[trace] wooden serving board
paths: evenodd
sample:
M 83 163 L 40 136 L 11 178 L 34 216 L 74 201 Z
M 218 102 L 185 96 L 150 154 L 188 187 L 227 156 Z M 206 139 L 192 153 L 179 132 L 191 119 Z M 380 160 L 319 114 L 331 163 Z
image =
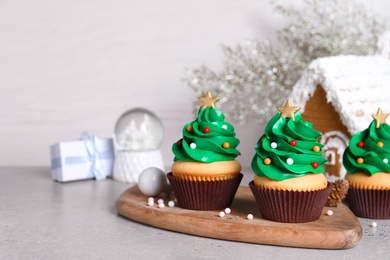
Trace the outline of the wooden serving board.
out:
M 219 218 L 219 211 L 198 211 L 183 209 L 177 206 L 160 208 L 156 204 L 149 207 L 147 203 L 148 197 L 142 194 L 136 184 L 124 192 L 117 200 L 116 207 L 119 214 L 134 221 L 160 228 L 198 236 L 227 240 L 261 244 L 309 248 L 340 249 L 353 247 L 361 240 L 362 227 L 359 221 L 345 205 L 339 204 L 337 208 L 325 207 L 319 220 L 307 223 L 282 223 L 270 221 L 263 219 L 249 187 L 239 187 L 231 207 L 231 213 Z M 334 213 L 331 217 L 325 214 L 330 208 Z M 255 219 L 249 220 L 245 217 L 252 213 Z

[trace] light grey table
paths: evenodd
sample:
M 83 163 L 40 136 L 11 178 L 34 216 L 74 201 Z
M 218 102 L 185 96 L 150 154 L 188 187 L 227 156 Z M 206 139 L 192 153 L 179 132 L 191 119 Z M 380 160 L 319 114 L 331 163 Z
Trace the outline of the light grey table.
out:
M 49 168 L 32 168 L 1 167 L 0 172 L 0 259 L 159 259 L 314 259 L 390 259 L 390 238 L 387 233 L 390 227 L 390 221 L 385 220 L 377 221 L 378 227 L 374 228 L 370 227 L 372 220 L 360 219 L 363 227 L 363 236 L 358 245 L 351 249 L 339 250 L 325 250 L 294 248 L 252 244 L 212 239 L 188 235 L 160 229 L 133 222 L 118 215 L 115 209 L 115 201 L 130 185 L 109 179 L 102 181 L 89 180 L 67 183 L 59 183 L 51 180 Z M 245 176 L 242 184 L 246 186 L 252 175 L 248 172 Z

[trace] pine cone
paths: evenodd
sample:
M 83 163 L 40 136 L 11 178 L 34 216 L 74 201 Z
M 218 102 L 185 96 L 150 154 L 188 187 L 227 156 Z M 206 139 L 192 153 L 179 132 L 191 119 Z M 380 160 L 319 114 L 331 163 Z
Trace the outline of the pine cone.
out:
M 337 204 L 341 202 L 345 197 L 348 191 L 349 185 L 348 181 L 344 179 L 340 179 L 333 183 L 332 184 L 332 190 L 327 199 L 325 206 L 332 207 L 337 207 Z

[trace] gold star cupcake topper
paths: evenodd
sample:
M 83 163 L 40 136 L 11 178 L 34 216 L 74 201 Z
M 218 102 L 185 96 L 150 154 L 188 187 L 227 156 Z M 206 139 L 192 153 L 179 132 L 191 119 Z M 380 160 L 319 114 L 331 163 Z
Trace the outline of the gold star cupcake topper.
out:
M 212 97 L 211 93 L 209 90 L 203 97 L 199 97 L 198 99 L 202 104 L 201 110 L 202 109 L 209 107 L 213 107 L 214 109 L 214 103 L 218 101 L 219 99 L 219 97 Z
M 284 106 L 277 106 L 277 110 L 280 112 L 282 117 L 287 118 L 292 118 L 293 121 L 295 121 L 295 118 L 294 113 L 298 111 L 301 108 L 297 106 L 292 106 L 290 99 L 287 99 L 287 100 Z
M 376 123 L 376 128 L 379 128 L 381 124 L 387 123 L 386 122 L 386 120 L 389 115 L 390 114 L 383 114 L 382 110 L 379 107 L 376 115 L 373 114 L 372 117 L 375 119 Z

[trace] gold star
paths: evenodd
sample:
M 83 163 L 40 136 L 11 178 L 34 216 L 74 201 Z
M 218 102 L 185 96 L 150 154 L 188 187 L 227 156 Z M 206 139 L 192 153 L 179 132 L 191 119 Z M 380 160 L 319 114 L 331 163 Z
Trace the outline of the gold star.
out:
M 289 98 L 286 102 L 287 103 L 283 106 L 277 106 L 277 110 L 281 113 L 281 116 L 285 118 L 289 118 L 289 117 L 293 119 L 293 121 L 295 120 L 294 113 L 298 111 L 300 108 L 301 107 L 294 106 L 293 107 Z
M 201 97 L 198 98 L 198 99 L 202 104 L 201 110 L 202 109 L 209 107 L 213 107 L 214 109 L 214 103 L 218 101 L 219 99 L 219 97 L 212 97 L 211 93 L 212 92 L 208 91 L 205 96 Z
M 373 114 L 372 116 L 375 120 L 376 122 L 376 128 L 379 128 L 381 124 L 386 123 L 386 120 L 389 115 L 390 114 L 383 114 L 381 109 L 379 107 L 376 115 Z

